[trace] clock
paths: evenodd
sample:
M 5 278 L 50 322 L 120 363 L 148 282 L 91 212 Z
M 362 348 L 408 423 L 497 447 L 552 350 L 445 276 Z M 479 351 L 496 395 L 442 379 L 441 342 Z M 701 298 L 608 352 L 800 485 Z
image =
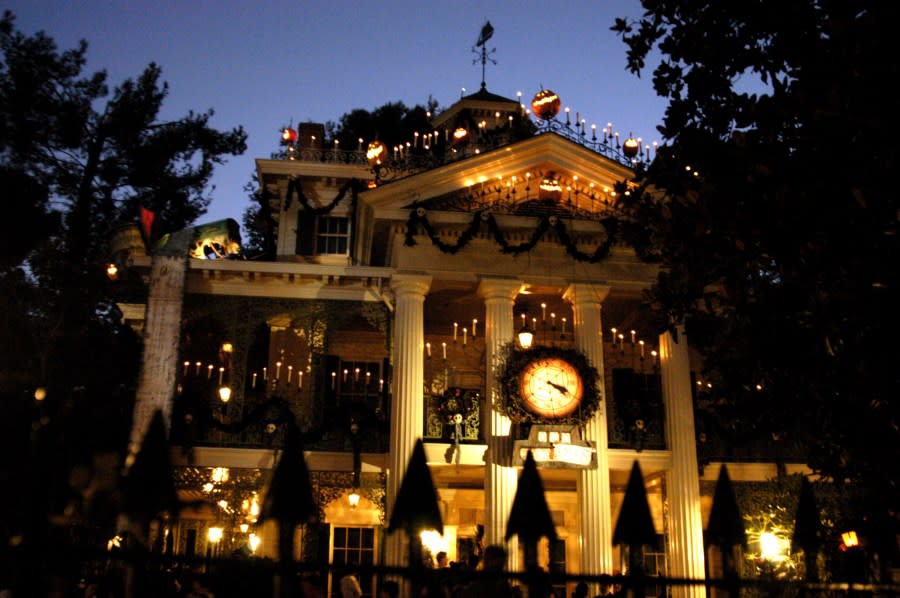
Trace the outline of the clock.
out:
M 539 416 L 550 419 L 562 418 L 571 415 L 580 406 L 584 393 L 584 385 L 579 371 L 572 363 L 561 357 L 549 356 L 547 357 L 538 357 L 526 363 L 520 373 L 519 386 L 519 394 L 525 409 Z
M 498 380 L 502 388 L 502 401 L 497 405 L 513 422 L 560 424 L 580 423 L 592 417 L 598 406 L 600 398 L 598 387 L 599 374 L 584 355 L 576 349 L 553 346 L 539 346 L 527 349 L 518 349 L 512 343 L 506 347 L 504 364 L 498 372 Z

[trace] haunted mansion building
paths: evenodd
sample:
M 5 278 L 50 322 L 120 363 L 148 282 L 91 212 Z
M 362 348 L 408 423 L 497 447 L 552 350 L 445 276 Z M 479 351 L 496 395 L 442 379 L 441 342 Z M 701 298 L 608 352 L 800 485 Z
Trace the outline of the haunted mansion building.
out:
M 559 113 L 560 100 L 551 90 L 538 91 L 530 105 L 490 93 L 485 87 L 432 117 L 431 128 L 395 148 L 364 139 L 355 150 L 330 143 L 321 124 L 285 129 L 282 157 L 256 160 L 258 180 L 274 230 L 274 259 L 217 259 L 202 246 L 225 247 L 235 240 L 226 226 L 212 232 L 197 229 L 146 251 L 137 235 L 119 237 L 119 259 L 151 281 L 147 304 L 123 306 L 127 316 L 145 331 L 145 354 L 132 439 L 137 448 L 151 413 L 161 408 L 170 423 L 175 482 L 181 498 L 204 506 L 185 510 L 177 524 L 156 528 L 177 554 L 228 554 L 242 548 L 262 557 L 278 554 L 275 523 L 258 524 L 274 467 L 291 432 L 301 441 L 317 512 L 296 527 L 294 555 L 300 561 L 405 565 L 405 533 L 385 531 L 414 446 L 422 439 L 443 522 L 443 535 L 423 529 L 423 545 L 457 563 L 474 563 L 484 545 L 499 543 L 508 549 L 510 570 L 521 570 L 523 555 L 515 537 L 506 540 L 507 523 L 523 462 L 530 450 L 538 466 L 558 539 L 541 545 L 539 562 L 549 570 L 583 574 L 613 573 L 626 565 L 612 535 L 634 461 L 642 472 L 659 546 L 645 549 L 644 565 L 649 574 L 701 578 L 706 565 L 703 533 L 720 456 L 728 454 L 695 416 L 701 397 L 700 362 L 683 330 L 659 335 L 641 314 L 642 293 L 657 278 L 657 266 L 641 262 L 631 248 L 612 241 L 611 203 L 650 151 L 609 128 L 597 129 Z M 776 475 L 775 461 L 731 453 L 732 480 L 766 480 Z

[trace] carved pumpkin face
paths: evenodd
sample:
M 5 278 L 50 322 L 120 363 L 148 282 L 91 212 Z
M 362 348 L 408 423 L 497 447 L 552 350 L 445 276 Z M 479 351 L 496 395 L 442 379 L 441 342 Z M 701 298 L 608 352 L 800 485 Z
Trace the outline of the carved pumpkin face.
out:
M 560 100 L 558 95 L 554 92 L 550 90 L 544 90 L 542 89 L 533 97 L 531 105 L 533 113 L 539 118 L 543 120 L 551 120 L 557 115 L 560 109 Z
M 370 143 L 367 148 L 366 157 L 370 166 L 379 166 L 385 164 L 387 160 L 387 147 L 380 141 L 377 140 Z

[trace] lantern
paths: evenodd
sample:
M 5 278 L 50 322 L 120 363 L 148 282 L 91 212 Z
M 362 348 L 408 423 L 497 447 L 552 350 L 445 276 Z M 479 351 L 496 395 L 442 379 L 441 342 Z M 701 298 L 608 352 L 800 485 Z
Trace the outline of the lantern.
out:
M 630 158 L 634 158 L 638 154 L 640 147 L 639 141 L 632 137 L 630 137 L 624 141 L 623 146 L 623 152 L 626 157 Z
M 542 89 L 533 97 L 531 106 L 534 115 L 543 120 L 551 120 L 558 114 L 560 107 L 560 100 L 558 95 L 554 92 L 550 90 L 546 90 Z
M 374 167 L 383 165 L 387 160 L 387 147 L 382 142 L 375 140 L 368 145 L 366 155 L 367 160 L 370 166 Z
M 460 143 L 468 139 L 468 131 L 463 127 L 457 127 L 453 132 L 452 139 L 452 143 L 455 144 Z
M 290 127 L 285 127 L 282 131 L 281 139 L 283 144 L 291 144 L 296 142 L 298 138 L 298 134 L 296 130 Z

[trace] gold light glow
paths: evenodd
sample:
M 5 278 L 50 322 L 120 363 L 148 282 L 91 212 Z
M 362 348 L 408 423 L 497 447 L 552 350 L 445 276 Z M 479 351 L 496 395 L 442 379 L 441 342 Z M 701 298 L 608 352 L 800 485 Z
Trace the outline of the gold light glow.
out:
M 207 535 L 209 541 L 213 543 L 218 543 L 222 539 L 223 535 L 223 528 L 214 526 L 208 528 Z
M 228 481 L 230 476 L 230 472 L 228 468 L 224 467 L 217 467 L 212 469 L 211 476 L 211 480 L 216 483 L 222 483 Z

